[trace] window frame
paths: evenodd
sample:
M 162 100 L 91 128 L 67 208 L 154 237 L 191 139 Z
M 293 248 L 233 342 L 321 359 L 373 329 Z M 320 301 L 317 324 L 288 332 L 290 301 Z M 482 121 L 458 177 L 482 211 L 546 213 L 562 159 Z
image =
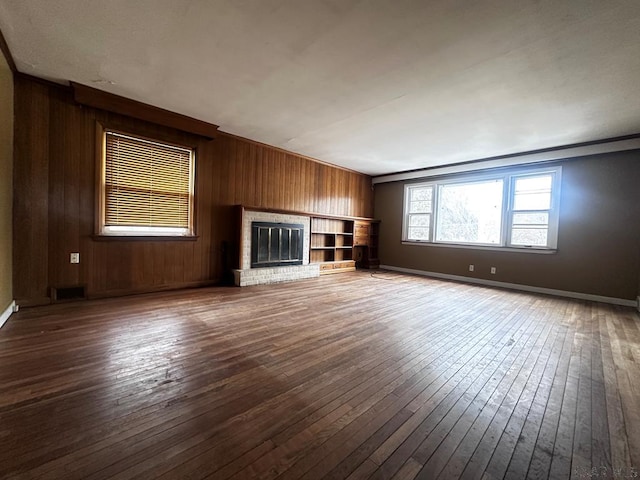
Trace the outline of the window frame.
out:
M 517 248 L 551 250 L 557 250 L 557 241 L 559 226 L 559 197 L 561 170 L 562 167 L 558 166 L 553 169 L 545 169 L 525 172 L 515 175 L 511 175 L 509 188 L 511 193 L 508 202 L 508 209 L 506 213 L 506 220 L 508 227 L 508 231 L 506 237 L 506 246 L 510 248 Z M 548 209 L 515 209 L 515 184 L 517 179 L 521 178 L 541 176 L 549 173 L 552 177 L 550 200 L 550 204 Z M 538 213 L 541 212 L 548 212 L 547 233 L 547 246 L 543 247 L 539 246 L 529 246 L 512 243 L 511 233 L 513 226 L 513 218 L 516 213 Z
M 192 240 L 197 238 L 196 229 L 196 184 L 197 150 L 195 146 L 187 143 L 181 143 L 160 138 L 155 138 L 138 132 L 120 128 L 113 128 L 96 121 L 96 199 L 95 232 L 94 237 L 98 239 L 123 239 L 127 240 L 146 239 L 159 240 L 163 239 L 172 240 Z M 191 150 L 189 181 L 188 227 L 143 227 L 125 226 L 121 229 L 113 229 L 106 225 L 106 137 L 108 132 L 164 146 L 168 146 Z
M 410 219 L 412 215 L 429 215 L 429 223 L 428 227 L 429 231 L 428 240 L 411 240 L 413 241 L 422 243 L 425 242 L 432 242 L 434 231 L 434 224 L 433 226 L 434 211 L 436 203 L 436 186 L 432 184 L 421 184 L 417 185 L 405 185 L 403 213 L 403 241 L 407 241 L 409 228 L 411 223 Z M 412 213 L 410 212 L 411 198 L 411 189 L 415 187 L 431 188 L 431 208 L 430 212 L 420 212 Z
M 475 177 L 465 177 L 463 180 L 451 179 L 445 181 L 437 182 L 433 189 L 436 191 L 436 209 L 432 219 L 434 234 L 431 242 L 443 245 L 460 245 L 486 247 L 501 247 L 502 243 L 497 244 L 476 242 L 463 242 L 453 241 L 437 240 L 438 226 L 436 222 L 439 208 L 441 201 L 441 187 L 451 185 L 467 185 L 481 183 L 485 183 L 502 179 L 501 177 L 487 176 L 479 176 Z M 501 243 L 504 236 L 504 216 L 501 208 L 501 219 L 499 239 Z M 502 191 L 502 205 L 504 205 L 505 192 L 503 180 Z
M 408 244 L 447 247 L 549 253 L 557 252 L 557 244 L 559 228 L 559 210 L 562 166 L 549 166 L 494 172 L 471 173 L 421 182 L 404 184 L 404 191 L 402 229 L 402 243 Z M 442 187 L 448 185 L 460 185 L 487 182 L 501 179 L 503 183 L 501 214 L 500 243 L 496 244 L 469 242 L 456 242 L 437 240 L 438 214 Z M 540 176 L 551 173 L 552 179 L 550 205 L 548 210 L 535 210 L 542 212 L 549 212 L 547 246 L 512 244 L 511 237 L 514 213 L 533 212 L 533 210 L 514 210 L 515 192 L 515 183 L 518 178 Z M 409 239 L 410 215 L 409 208 L 412 189 L 427 187 L 432 188 L 432 198 L 428 240 Z

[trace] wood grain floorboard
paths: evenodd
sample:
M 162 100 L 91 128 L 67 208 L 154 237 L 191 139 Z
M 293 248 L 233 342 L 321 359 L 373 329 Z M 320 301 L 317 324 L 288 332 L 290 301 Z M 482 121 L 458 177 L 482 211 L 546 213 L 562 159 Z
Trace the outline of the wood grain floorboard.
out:
M 359 271 L 288 284 L 239 288 L 206 288 L 46 306 L 20 310 L 0 331 L 0 479 L 272 479 L 557 478 L 632 475 L 640 465 L 640 318 L 629 308 L 501 290 L 385 272 L 372 274 Z
M 480 377 L 480 384 L 486 378 L 486 373 L 491 374 L 491 370 L 486 370 L 487 362 L 484 357 L 470 362 L 460 375 L 452 377 L 453 381 L 446 384 L 440 396 L 444 396 L 442 402 L 436 395 L 435 400 L 425 403 L 405 425 L 407 427 L 403 433 L 400 429 L 393 435 L 397 437 L 401 434 L 408 434 L 401 444 L 390 456 L 389 454 L 394 448 L 393 437 L 386 442 L 384 446 L 374 453 L 374 457 L 380 462 L 384 461 L 377 477 L 381 478 L 393 474 L 413 455 L 415 460 L 424 465 L 429 456 L 417 452 L 423 440 L 427 440 L 434 430 L 449 413 L 451 409 L 468 389 L 472 387 L 472 383 Z M 495 338 L 501 340 L 497 344 L 501 349 L 510 342 L 511 334 L 517 334 L 516 332 L 499 330 Z M 494 343 L 489 343 L 486 352 L 491 352 Z M 438 442 L 428 442 L 428 446 L 437 446 Z M 513 322 L 513 327 L 519 327 L 518 323 Z M 481 372 L 485 373 L 483 378 Z M 447 425 L 446 421 L 443 425 Z

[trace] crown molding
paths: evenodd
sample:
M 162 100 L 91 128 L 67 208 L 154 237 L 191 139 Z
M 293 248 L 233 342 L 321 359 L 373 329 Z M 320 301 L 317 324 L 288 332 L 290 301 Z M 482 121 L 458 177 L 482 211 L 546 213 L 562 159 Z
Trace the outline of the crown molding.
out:
M 387 183 L 391 182 L 426 178 L 461 173 L 478 171 L 482 170 L 543 163 L 592 155 L 640 149 L 640 134 L 611 139 L 540 150 L 518 154 L 501 156 L 444 166 L 435 167 L 377 176 L 373 177 L 373 184 Z

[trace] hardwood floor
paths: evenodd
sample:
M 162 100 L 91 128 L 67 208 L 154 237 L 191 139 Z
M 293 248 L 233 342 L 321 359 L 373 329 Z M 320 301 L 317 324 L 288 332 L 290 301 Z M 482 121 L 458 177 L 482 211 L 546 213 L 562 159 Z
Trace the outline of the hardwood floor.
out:
M 633 309 L 602 304 L 492 289 L 391 273 L 353 272 L 289 284 L 241 288 L 212 288 L 47 306 L 19 311 L 0 331 L 0 478 L 81 479 L 183 479 L 456 478 L 621 478 L 638 474 L 640 467 L 640 319 Z

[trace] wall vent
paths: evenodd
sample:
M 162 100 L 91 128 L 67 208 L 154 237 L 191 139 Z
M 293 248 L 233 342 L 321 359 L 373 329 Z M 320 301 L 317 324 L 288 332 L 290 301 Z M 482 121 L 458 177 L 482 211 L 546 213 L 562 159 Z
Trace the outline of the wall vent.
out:
M 80 286 L 52 287 L 51 288 L 51 301 L 55 303 L 69 301 L 82 300 L 86 299 L 86 290 L 84 285 L 78 285 Z

